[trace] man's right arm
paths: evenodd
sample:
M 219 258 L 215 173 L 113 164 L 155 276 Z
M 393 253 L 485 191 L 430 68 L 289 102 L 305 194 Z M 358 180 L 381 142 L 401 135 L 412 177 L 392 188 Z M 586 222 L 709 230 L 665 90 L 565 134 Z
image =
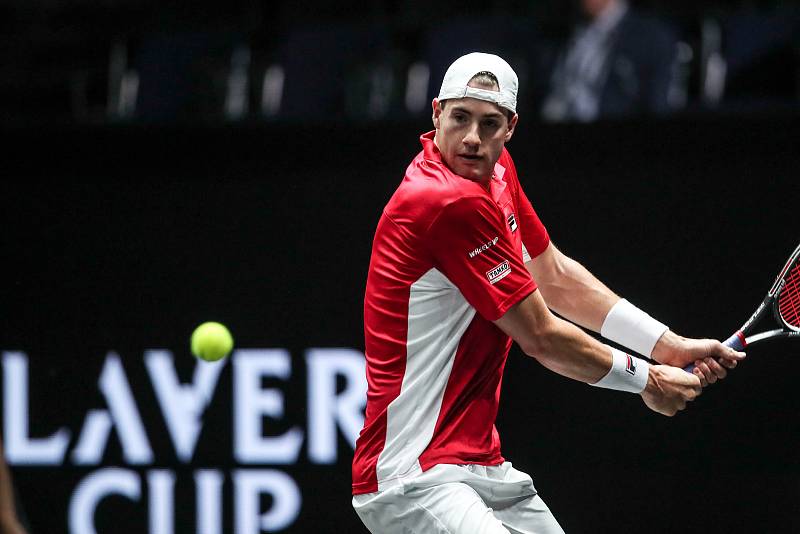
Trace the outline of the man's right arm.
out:
M 523 351 L 536 359 L 547 368 L 561 375 L 590 384 L 597 384 L 611 371 L 613 357 L 611 348 L 599 342 L 574 325 L 557 317 L 550 312 L 538 290 L 532 293 L 510 308 L 495 324 L 519 344 Z M 699 378 L 678 368 L 661 365 L 649 365 L 647 384 L 640 393 L 647 406 L 656 412 L 670 416 L 685 408 L 687 402 L 693 400 L 702 391 Z M 642 366 L 646 368 L 647 364 L 641 360 Z

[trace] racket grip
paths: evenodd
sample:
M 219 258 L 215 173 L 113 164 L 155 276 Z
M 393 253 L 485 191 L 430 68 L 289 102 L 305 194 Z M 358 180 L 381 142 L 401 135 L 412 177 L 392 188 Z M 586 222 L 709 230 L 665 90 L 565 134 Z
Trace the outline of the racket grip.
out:
M 746 343 L 744 334 L 739 330 L 727 339 L 722 344 L 737 351 L 741 351 L 745 349 Z M 691 364 L 683 368 L 687 373 L 692 373 L 695 368 L 695 364 Z

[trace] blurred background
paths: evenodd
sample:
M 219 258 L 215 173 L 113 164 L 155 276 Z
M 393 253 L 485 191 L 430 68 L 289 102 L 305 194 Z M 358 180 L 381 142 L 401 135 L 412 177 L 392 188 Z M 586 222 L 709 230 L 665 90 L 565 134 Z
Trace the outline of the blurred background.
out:
M 794 209 L 800 199 L 800 2 L 577 1 L 409 2 L 42 0 L 10 0 L 0 4 L 0 200 L 0 244 L 5 277 L 0 289 L 0 332 L 3 446 L 15 487 L 16 513 L 6 507 L 0 468 L 0 527 L 14 516 L 28 533 L 143 533 L 365 532 L 350 505 L 350 463 L 364 403 L 362 301 L 374 227 L 430 123 L 430 104 L 448 64 L 473 49 L 499 53 L 520 76 L 519 125 L 510 146 L 522 183 L 555 242 L 614 289 L 683 335 L 725 338 L 752 312 L 800 236 Z M 636 396 L 601 391 L 552 375 L 514 348 L 509 358 L 498 425 L 506 458 L 527 472 L 568 533 L 800 532 L 800 466 L 797 386 L 790 368 L 797 346 L 778 342 L 754 349 L 742 367 L 671 420 L 650 413 Z M 220 364 L 201 365 L 189 354 L 189 337 L 196 324 L 218 320 L 231 328 L 238 349 Z
M 0 109 L 5 123 L 51 122 L 96 123 L 111 121 L 228 121 L 331 118 L 361 121 L 424 117 L 444 71 L 455 55 L 477 49 L 492 50 L 509 59 L 522 80 L 520 111 L 530 120 L 591 120 L 610 116 L 694 112 L 778 112 L 795 109 L 798 101 L 798 3 L 773 1 L 685 2 L 594 0 L 493 1 L 469 8 L 461 2 L 270 2 L 255 0 L 192 3 L 137 0 L 13 0 L 2 3 L 3 75 L 0 90 Z M 579 81 L 599 97 L 598 111 L 558 111 L 557 96 Z M 593 21 L 597 35 L 585 36 Z

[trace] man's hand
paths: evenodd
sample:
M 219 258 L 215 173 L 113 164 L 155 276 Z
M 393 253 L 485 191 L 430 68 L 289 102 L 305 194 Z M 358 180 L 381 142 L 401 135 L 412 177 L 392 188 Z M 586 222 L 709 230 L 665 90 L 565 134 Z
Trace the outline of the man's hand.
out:
M 697 376 L 687 373 L 682 369 L 665 365 L 651 365 L 649 369 L 648 381 L 644 390 L 640 393 L 646 405 L 652 410 L 663 415 L 671 416 L 686 407 L 686 403 L 695 399 L 702 392 L 701 381 Z
M 725 346 L 717 340 L 684 338 L 668 330 L 659 340 L 653 350 L 652 357 L 660 363 L 682 368 L 692 364 L 696 366 L 693 374 L 700 378 L 703 387 L 727 376 L 727 370 L 735 368 L 738 362 L 745 357 L 745 353 L 736 351 Z

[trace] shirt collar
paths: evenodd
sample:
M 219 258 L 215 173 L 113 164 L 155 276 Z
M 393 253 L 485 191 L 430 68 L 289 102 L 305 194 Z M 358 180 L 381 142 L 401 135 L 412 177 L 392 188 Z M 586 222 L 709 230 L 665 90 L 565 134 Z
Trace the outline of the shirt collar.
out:
M 440 152 L 434 141 L 435 134 L 435 130 L 425 133 L 420 136 L 420 141 L 423 147 L 424 158 L 427 160 L 431 160 L 440 162 L 442 161 Z

